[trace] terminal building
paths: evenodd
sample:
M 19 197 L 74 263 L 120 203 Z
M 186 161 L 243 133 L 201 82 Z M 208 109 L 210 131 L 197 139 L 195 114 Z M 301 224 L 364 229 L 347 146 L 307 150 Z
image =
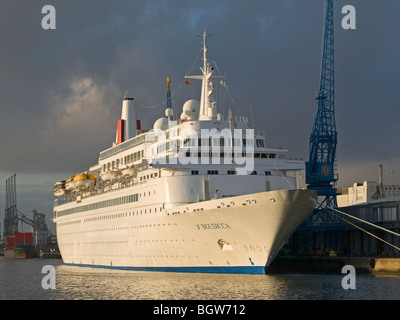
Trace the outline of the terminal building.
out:
M 355 183 L 352 187 L 339 189 L 337 199 L 339 210 L 361 219 L 399 234 L 400 232 L 400 185 L 384 185 L 382 182 L 366 181 L 362 183 Z M 354 225 L 346 224 L 343 246 L 343 253 L 348 255 L 359 256 L 373 256 L 390 257 L 399 256 L 400 252 L 391 246 L 375 238 L 374 235 L 392 244 L 397 247 L 400 247 L 400 237 L 370 225 L 350 218 L 345 218 Z M 361 228 L 370 233 L 369 234 L 357 228 Z

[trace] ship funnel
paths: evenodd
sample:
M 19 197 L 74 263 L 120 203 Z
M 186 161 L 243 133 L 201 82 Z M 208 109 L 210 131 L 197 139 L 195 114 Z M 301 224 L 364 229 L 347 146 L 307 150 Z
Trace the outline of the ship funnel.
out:
M 136 108 L 135 103 L 133 98 L 124 98 L 122 105 L 121 119 L 118 122 L 116 140 L 116 145 L 136 136 L 137 129 L 138 125 Z
M 125 140 L 127 140 L 136 136 L 136 121 L 137 119 L 135 103 L 133 98 L 125 98 L 123 101 L 122 106 L 122 110 L 121 119 L 125 120 Z

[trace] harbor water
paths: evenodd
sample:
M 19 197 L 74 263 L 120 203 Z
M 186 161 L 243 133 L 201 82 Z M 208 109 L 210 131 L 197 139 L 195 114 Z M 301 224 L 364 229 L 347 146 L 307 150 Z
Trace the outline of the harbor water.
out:
M 344 275 L 320 274 L 284 274 L 262 275 L 202 274 L 180 273 L 142 272 L 70 266 L 64 265 L 62 260 L 52 259 L 35 259 L 25 260 L 0 258 L 0 300 L 183 300 L 333 300 L 400 300 L 400 276 L 377 276 L 356 274 L 355 281 L 356 289 L 345 289 L 341 286 Z M 54 278 L 50 278 L 51 272 L 46 270 L 45 266 L 53 266 Z M 51 285 L 51 280 L 55 280 L 53 289 Z

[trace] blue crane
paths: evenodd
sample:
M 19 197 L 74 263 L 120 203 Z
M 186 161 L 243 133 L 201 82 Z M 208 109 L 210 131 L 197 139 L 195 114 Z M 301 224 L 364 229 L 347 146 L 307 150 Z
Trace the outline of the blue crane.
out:
M 309 188 L 315 190 L 319 196 L 329 196 L 335 198 L 336 192 L 333 186 L 337 180 L 337 176 L 334 172 L 337 140 L 337 134 L 335 121 L 334 94 L 334 33 L 333 10 L 333 0 L 326 0 L 325 4 L 326 8 L 325 21 L 323 39 L 321 73 L 319 93 L 315 97 L 318 103 L 318 107 L 313 126 L 310 138 L 309 147 L 310 153 L 309 160 L 306 164 L 306 182 Z
M 325 12 L 322 53 L 320 85 L 319 91 L 315 97 L 317 101 L 318 107 L 309 141 L 309 160 L 306 164 L 306 180 L 307 188 L 316 191 L 318 196 L 318 203 L 314 212 L 299 229 L 304 232 L 308 232 L 307 239 L 307 246 L 312 248 L 312 232 L 317 231 L 330 232 L 329 236 L 325 235 L 329 243 L 325 246 L 337 247 L 341 243 L 340 239 L 343 234 L 343 226 L 341 222 L 326 209 L 332 207 L 337 208 L 337 194 L 336 183 L 338 176 L 335 172 L 335 163 L 337 140 L 337 135 L 335 119 L 334 82 L 334 39 L 333 0 L 325 0 Z

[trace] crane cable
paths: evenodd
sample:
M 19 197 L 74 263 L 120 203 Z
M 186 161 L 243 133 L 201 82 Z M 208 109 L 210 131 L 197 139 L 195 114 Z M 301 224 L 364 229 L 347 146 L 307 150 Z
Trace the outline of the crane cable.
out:
M 400 251 L 400 248 L 375 235 L 362 228 L 347 220 L 341 217 L 337 214 L 334 212 L 332 212 L 333 215 L 345 222 L 375 238 L 387 244 Z M 338 212 L 342 214 L 350 217 L 354 219 L 373 226 L 400 237 L 400 234 L 397 233 L 379 226 L 359 218 L 353 216 L 336 209 L 331 207 L 328 207 L 330 210 Z

